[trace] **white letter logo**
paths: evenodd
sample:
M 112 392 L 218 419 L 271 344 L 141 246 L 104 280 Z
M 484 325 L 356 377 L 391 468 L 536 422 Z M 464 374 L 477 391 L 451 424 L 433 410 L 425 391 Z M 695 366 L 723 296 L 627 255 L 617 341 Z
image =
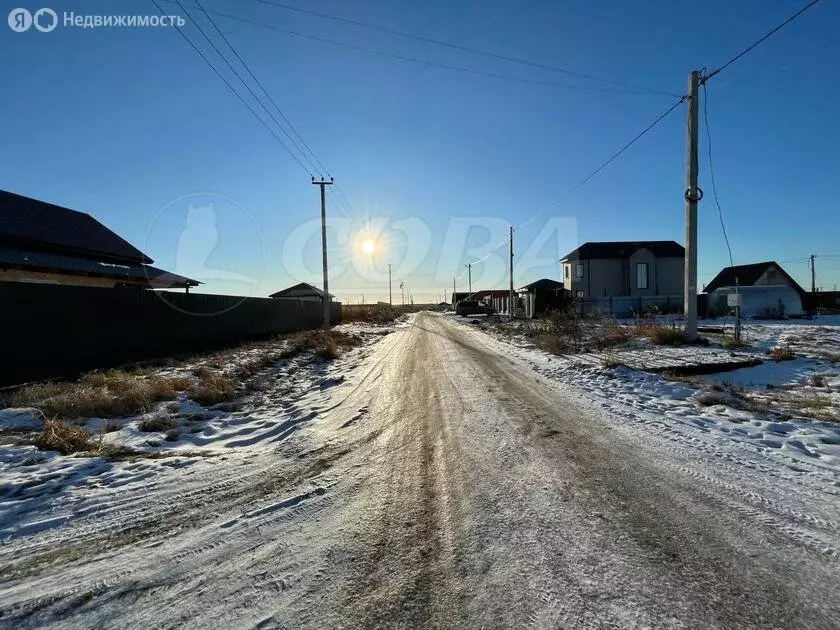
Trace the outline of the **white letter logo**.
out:
M 8 19 L 8 24 L 10 28 L 16 32 L 23 32 L 29 29 L 32 24 L 32 14 L 26 9 L 22 8 L 13 9 L 9 14 Z

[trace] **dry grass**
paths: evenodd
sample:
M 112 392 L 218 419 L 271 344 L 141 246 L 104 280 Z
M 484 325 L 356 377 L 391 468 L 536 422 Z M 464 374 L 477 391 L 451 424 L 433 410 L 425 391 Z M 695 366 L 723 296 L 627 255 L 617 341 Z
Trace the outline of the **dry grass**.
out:
M 66 455 L 79 452 L 88 452 L 98 450 L 101 446 L 101 439 L 97 441 L 93 435 L 80 426 L 63 422 L 57 419 L 52 418 L 45 420 L 42 432 L 34 439 L 33 444 L 42 450 L 54 450 Z
M 770 358 L 776 361 L 786 361 L 794 359 L 794 354 L 789 344 L 784 346 L 778 347 L 769 350 L 767 354 Z
M 231 400 L 235 394 L 235 384 L 234 379 L 218 372 L 213 372 L 205 377 L 199 379 L 199 383 L 188 392 L 189 397 L 197 403 L 205 406 L 217 404 Z
M 121 370 L 109 370 L 102 372 L 93 372 L 85 375 L 77 381 L 23 386 L 4 398 L 3 405 L 15 407 L 35 407 L 47 416 L 65 418 L 88 417 L 113 417 L 129 415 L 148 410 L 156 402 L 173 398 L 192 384 L 186 377 L 164 377 L 138 372 L 128 372 Z
M 376 304 L 374 305 L 346 305 L 342 307 L 342 323 L 355 322 L 363 322 L 384 325 L 392 322 L 401 314 L 397 307 L 389 305 Z
M 825 388 L 828 386 L 826 377 L 821 374 L 811 374 L 809 381 L 810 385 L 814 387 Z
M 313 351 L 316 355 L 329 360 L 339 357 L 342 349 L 359 346 L 363 341 L 360 337 L 339 331 L 330 330 L 328 331 L 308 331 L 294 334 L 289 337 L 287 344 L 280 356 L 284 358 L 290 358 L 308 351 Z
M 696 396 L 696 399 L 699 404 L 703 406 L 726 405 L 730 399 L 724 394 L 719 391 L 708 391 L 700 394 Z
M 727 338 L 722 343 L 723 347 L 729 349 L 742 348 L 748 346 L 748 344 L 742 340 L 737 340 L 733 338 Z
M 648 337 L 652 343 L 659 345 L 666 345 L 679 346 L 685 343 L 684 331 L 682 329 L 669 327 L 658 324 L 644 323 L 638 325 L 640 336 Z
M 138 426 L 139 430 L 146 432 L 157 432 L 168 431 L 177 427 L 178 427 L 178 422 L 165 413 L 158 413 L 146 417 L 142 419 Z

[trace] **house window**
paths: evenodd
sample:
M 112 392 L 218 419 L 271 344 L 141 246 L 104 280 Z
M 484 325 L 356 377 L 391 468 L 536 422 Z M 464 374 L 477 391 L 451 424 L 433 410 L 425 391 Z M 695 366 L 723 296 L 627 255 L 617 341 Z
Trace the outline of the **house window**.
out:
M 575 293 L 575 297 L 578 298 L 582 298 L 584 297 L 584 293 L 583 290 L 577 290 Z
M 571 265 L 565 265 L 564 268 L 565 273 L 565 277 L 566 279 L 570 279 L 571 273 Z
M 584 267 L 583 263 L 576 263 L 575 268 L 575 277 L 579 279 L 584 277 Z
M 648 263 L 637 263 L 637 289 L 648 289 L 648 271 L 649 267 Z

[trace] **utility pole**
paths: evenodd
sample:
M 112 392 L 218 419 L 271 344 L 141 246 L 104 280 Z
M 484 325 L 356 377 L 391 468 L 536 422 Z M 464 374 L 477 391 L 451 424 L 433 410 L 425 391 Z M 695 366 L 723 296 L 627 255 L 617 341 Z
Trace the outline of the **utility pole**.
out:
M 473 296 L 472 295 L 471 282 L 471 263 L 467 263 L 465 266 L 468 270 L 468 285 L 469 297 Z
M 325 187 L 334 183 L 333 177 L 328 181 L 323 178 L 316 181 L 312 176 L 312 184 L 320 186 L 321 214 L 322 240 L 323 281 L 323 289 L 324 295 L 323 300 L 323 326 L 325 330 L 329 329 L 330 323 L 330 298 L 328 284 L 327 236 L 326 227 Z
M 811 275 L 811 292 L 814 293 L 816 292 L 815 277 L 815 261 L 816 255 L 811 254 L 809 258 L 810 259 Z
M 401 294 L 401 298 L 402 306 L 406 305 L 405 304 L 405 298 L 404 283 L 402 280 L 400 283 Z
M 391 271 L 392 265 L 390 262 L 388 265 L 389 274 L 388 278 L 389 284 L 389 305 L 392 305 L 392 275 Z
M 453 284 L 452 301 L 453 307 L 455 306 L 456 296 L 456 279 L 457 278 L 453 277 Z
M 509 293 L 509 313 L 511 317 L 515 317 L 514 296 L 513 271 L 514 257 L 514 250 L 513 239 L 514 229 L 511 224 L 509 235 L 510 259 L 510 274 L 509 282 L 510 280 Z
M 686 223 L 684 277 L 684 302 L 685 324 L 684 336 L 687 341 L 694 341 L 697 337 L 697 203 L 702 197 L 702 191 L 697 187 L 698 173 L 698 135 L 699 89 L 701 82 L 701 73 L 695 70 L 691 72 L 689 80 L 687 142 L 687 167 L 685 199 L 686 203 L 685 216 Z

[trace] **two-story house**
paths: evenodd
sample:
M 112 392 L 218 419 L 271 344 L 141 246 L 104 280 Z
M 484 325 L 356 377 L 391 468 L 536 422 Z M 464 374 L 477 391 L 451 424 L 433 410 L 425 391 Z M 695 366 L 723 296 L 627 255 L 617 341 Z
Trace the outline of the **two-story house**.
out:
M 644 297 L 653 296 L 683 296 L 685 247 L 674 241 L 632 241 L 628 242 L 589 242 L 585 243 L 561 259 L 563 270 L 563 283 L 573 297 L 582 298 Z

